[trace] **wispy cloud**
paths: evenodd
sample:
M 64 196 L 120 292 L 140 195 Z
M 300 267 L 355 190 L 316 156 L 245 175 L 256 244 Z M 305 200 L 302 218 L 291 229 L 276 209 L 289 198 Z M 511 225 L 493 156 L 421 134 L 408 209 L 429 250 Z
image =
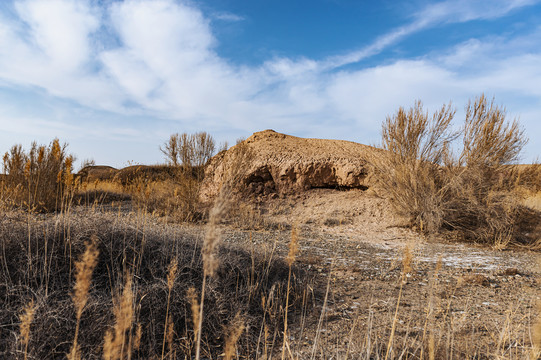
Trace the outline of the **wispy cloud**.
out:
M 377 54 L 392 45 L 413 34 L 432 27 L 444 24 L 455 23 L 470 22 L 468 21 L 494 19 L 505 16 L 514 10 L 533 5 L 540 2 L 537 0 L 448 0 L 429 5 L 412 15 L 412 22 L 392 30 L 389 32 L 378 37 L 374 42 L 362 49 L 344 55 L 331 57 L 322 62 L 321 67 L 326 70 L 333 69 L 361 61 Z
M 216 12 L 211 15 L 213 19 L 224 21 L 233 22 L 237 22 L 245 20 L 245 18 L 244 17 L 233 13 L 227 12 Z

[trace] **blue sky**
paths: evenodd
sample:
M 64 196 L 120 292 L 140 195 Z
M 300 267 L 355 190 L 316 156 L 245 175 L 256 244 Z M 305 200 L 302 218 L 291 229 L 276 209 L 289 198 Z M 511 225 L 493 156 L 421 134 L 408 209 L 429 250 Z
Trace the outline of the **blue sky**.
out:
M 456 123 L 460 125 L 467 100 L 484 93 L 506 107 L 509 118 L 519 118 L 530 139 L 522 161 L 532 161 L 541 154 L 541 0 L 449 0 L 445 1 L 277 0 L 127 0 L 123 1 L 103 0 L 3 0 L 0 6 L 0 151 L 6 151 L 12 144 L 49 143 L 55 136 L 69 143 L 69 149 L 80 159 L 94 158 L 97 163 L 120 167 L 130 163 L 156 163 L 164 161 L 158 147 L 174 132 L 208 131 L 219 141 L 234 143 L 236 139 L 267 128 L 297 136 L 342 139 L 371 144 L 378 144 L 381 122 L 401 106 L 409 107 L 419 98 L 430 111 L 452 101 L 457 110 Z

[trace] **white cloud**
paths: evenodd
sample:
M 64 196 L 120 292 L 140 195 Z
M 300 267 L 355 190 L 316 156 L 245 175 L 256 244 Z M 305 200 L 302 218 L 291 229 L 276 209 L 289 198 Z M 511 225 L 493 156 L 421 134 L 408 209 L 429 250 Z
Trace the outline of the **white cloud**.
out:
M 431 27 L 447 23 L 458 23 L 479 20 L 495 19 L 506 15 L 514 10 L 524 7 L 539 3 L 539 0 L 447 0 L 429 5 L 413 15 L 413 21 L 403 26 L 397 28 L 379 37 L 372 43 L 366 47 L 357 51 L 353 51 L 345 55 L 331 57 L 322 63 L 322 69 L 328 69 L 337 68 L 349 64 L 355 63 L 379 53 L 386 48 L 413 34 Z
M 523 7 L 530 6 L 539 2 L 539 0 L 448 0 L 429 5 L 415 15 L 416 22 L 428 24 L 446 23 L 465 22 L 475 20 L 484 20 L 498 18 L 506 15 L 512 11 Z
M 382 35 L 366 48 L 341 56 L 319 60 L 280 58 L 271 59 L 258 66 L 250 67 L 232 64 L 218 55 L 210 21 L 196 6 L 172 0 L 131 0 L 113 3 L 102 9 L 93 8 L 88 2 L 24 0 L 16 2 L 17 19 L 0 18 L 0 79 L 16 86 L 36 86 L 55 96 L 82 104 L 92 109 L 109 111 L 122 115 L 146 115 L 151 119 L 172 119 L 180 122 L 185 129 L 239 129 L 247 132 L 267 128 L 319 137 L 333 137 L 369 142 L 377 136 L 381 120 L 401 106 L 409 106 L 417 99 L 422 99 L 429 109 L 434 109 L 451 100 L 461 108 L 468 98 L 484 92 L 507 104 L 510 110 L 521 111 L 512 105 L 525 105 L 519 99 L 541 97 L 541 53 L 534 45 L 539 43 L 541 31 L 519 38 L 472 39 L 440 53 L 427 54 L 421 58 L 399 60 L 389 64 L 361 69 L 339 70 L 344 65 L 354 63 L 380 52 L 413 33 L 444 23 L 496 18 L 533 2 L 529 1 L 445 1 L 427 7 L 414 15 L 411 23 Z M 123 126 L 95 126 L 81 123 L 76 126 L 76 131 L 98 137 L 101 132 L 140 139 L 145 135 L 159 145 L 161 131 L 151 129 L 147 132 Z M 523 119 L 531 129 L 535 129 L 535 114 L 541 116 L 541 111 L 529 106 Z M 107 43 L 96 34 L 105 28 L 115 40 Z M 0 115 L 0 123 L 5 124 L 8 118 Z M 24 126 L 38 123 L 26 120 Z M 53 132 L 59 127 L 50 125 Z M 539 150 L 541 143 L 533 143 Z
M 99 25 L 98 20 L 85 2 L 77 2 L 58 0 L 41 1 L 37 0 L 30 0 L 16 3 L 17 12 L 21 18 L 29 27 L 30 44 L 43 55 L 42 59 L 48 61 L 53 68 L 59 71 L 70 73 L 77 71 L 89 60 L 91 50 L 88 38 L 90 34 L 96 30 Z
M 243 21 L 245 18 L 239 15 L 228 12 L 220 12 L 212 14 L 212 17 L 217 20 L 232 22 L 236 22 Z

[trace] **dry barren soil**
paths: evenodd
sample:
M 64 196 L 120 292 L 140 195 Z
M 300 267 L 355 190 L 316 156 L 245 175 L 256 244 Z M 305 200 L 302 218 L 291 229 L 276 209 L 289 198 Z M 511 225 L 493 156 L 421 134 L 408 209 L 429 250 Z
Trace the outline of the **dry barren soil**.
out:
M 499 251 L 486 246 L 454 242 L 441 238 L 426 238 L 405 227 L 402 221 L 394 215 L 387 201 L 370 191 L 314 189 L 295 196 L 281 196 L 268 203 L 260 212 L 261 231 L 240 230 L 238 224 L 224 228 L 223 243 L 274 253 L 282 258 L 288 255 L 292 227 L 298 230 L 300 250 L 296 259 L 297 265 L 312 273 L 316 280 L 312 296 L 317 297 L 316 306 L 292 324 L 289 335 L 291 355 L 302 359 L 314 357 L 325 359 L 360 358 L 369 353 L 385 354 L 390 347 L 390 358 L 418 358 L 429 351 L 429 344 L 433 340 L 436 358 L 506 358 L 521 359 L 529 353 L 532 339 L 531 329 L 536 320 L 539 297 L 539 253 L 517 248 Z

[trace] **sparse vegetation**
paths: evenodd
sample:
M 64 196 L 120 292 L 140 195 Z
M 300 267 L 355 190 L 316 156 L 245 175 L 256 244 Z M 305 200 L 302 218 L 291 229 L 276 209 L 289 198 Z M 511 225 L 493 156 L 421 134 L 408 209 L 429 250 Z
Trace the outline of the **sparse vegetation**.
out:
M 350 192 L 321 189 L 313 190 L 317 203 L 307 195 L 285 199 L 276 193 L 266 199 L 275 203 L 265 206 L 243 201 L 242 176 L 249 170 L 254 153 L 241 141 L 223 156 L 230 159 L 212 209 L 202 209 L 198 197 L 213 140 L 206 132 L 193 135 L 174 135 L 163 149 L 171 164 L 150 166 L 137 165 L 118 170 L 107 167 L 84 166 L 77 178 L 71 171 L 73 159 L 57 139 L 49 147 L 33 145 L 28 153 L 17 145 L 5 156 L 1 198 L 3 213 L 0 228 L 0 359 L 201 359 L 206 358 L 253 359 L 522 359 L 539 357 L 540 328 L 535 305 L 538 269 L 507 268 L 485 271 L 476 264 L 460 269 L 438 252 L 436 262 L 414 240 L 403 248 L 391 246 L 387 236 L 399 243 L 414 236 L 410 230 L 385 225 L 385 243 L 373 245 L 351 239 L 355 216 L 379 221 L 388 202 L 358 188 Z M 450 129 L 454 111 L 446 105 L 430 118 L 419 102 L 410 111 L 401 109 L 384 123 L 384 149 L 374 160 L 377 174 L 397 210 L 422 232 L 460 234 L 460 238 L 504 246 L 524 228 L 524 222 L 539 219 L 540 166 L 517 167 L 511 164 L 518 156 L 525 137 L 516 122 L 506 122 L 504 112 L 482 97 L 467 106 L 466 126 L 458 134 Z M 306 212 L 318 221 L 297 223 L 293 209 L 300 204 L 321 204 L 332 191 L 341 195 L 336 201 L 346 208 L 350 200 L 364 195 L 375 201 L 343 212 L 336 206 L 326 213 Z M 280 213 L 289 223 L 277 223 L 272 214 Z M 463 145 L 455 156 L 451 150 L 459 138 Z M 373 236 L 363 222 L 359 236 Z M 177 225 L 198 219 L 204 220 L 195 225 Z M 342 230 L 350 231 L 343 239 Z

